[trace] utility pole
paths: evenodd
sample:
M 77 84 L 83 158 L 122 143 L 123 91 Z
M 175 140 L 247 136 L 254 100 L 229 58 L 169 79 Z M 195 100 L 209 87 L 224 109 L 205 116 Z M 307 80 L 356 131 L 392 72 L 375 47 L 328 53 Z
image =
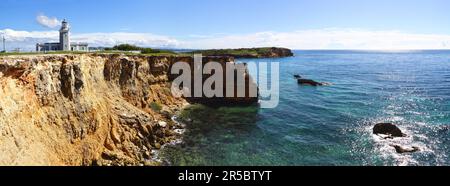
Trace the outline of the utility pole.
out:
M 2 39 L 3 43 L 3 52 L 7 53 L 6 52 L 6 46 L 5 41 L 6 43 L 4 33 Z

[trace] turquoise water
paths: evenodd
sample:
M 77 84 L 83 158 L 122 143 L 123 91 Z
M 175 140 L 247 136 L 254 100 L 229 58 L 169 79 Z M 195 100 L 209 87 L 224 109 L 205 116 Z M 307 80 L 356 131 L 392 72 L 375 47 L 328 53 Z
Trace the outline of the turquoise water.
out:
M 450 51 L 414 51 L 392 52 L 356 51 L 295 51 L 295 57 L 276 59 L 244 59 L 239 62 L 280 62 L 280 102 L 278 107 L 273 109 L 262 109 L 253 107 L 229 108 L 209 108 L 197 105 L 186 110 L 181 117 L 191 118 L 192 122 L 188 123 L 183 144 L 167 147 L 162 153 L 172 165 L 450 165 Z M 409 136 L 401 139 L 385 140 L 371 134 L 372 126 L 379 122 L 394 122 Z M 334 85 L 321 87 L 300 86 L 292 76 L 296 72 L 308 78 L 332 83 Z M 399 144 L 407 146 L 417 146 L 421 148 L 420 152 L 409 154 L 397 154 L 390 144 Z

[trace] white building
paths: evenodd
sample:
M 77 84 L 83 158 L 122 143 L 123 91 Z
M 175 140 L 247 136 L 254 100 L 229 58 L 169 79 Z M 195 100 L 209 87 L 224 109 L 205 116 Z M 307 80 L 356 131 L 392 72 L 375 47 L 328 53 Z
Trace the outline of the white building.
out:
M 70 29 L 69 25 L 66 20 L 63 20 L 62 23 L 61 29 L 58 31 L 60 32 L 59 43 L 37 43 L 36 46 L 36 52 L 55 51 L 83 51 L 88 52 L 89 48 L 87 43 L 71 43 L 70 40 Z

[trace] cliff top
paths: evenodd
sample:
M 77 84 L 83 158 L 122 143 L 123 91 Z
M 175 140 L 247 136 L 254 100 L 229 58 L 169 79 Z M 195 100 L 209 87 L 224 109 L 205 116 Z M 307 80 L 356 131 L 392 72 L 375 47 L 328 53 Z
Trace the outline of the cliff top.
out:
M 270 58 L 285 57 L 289 57 L 294 55 L 291 50 L 286 48 L 272 47 L 263 47 L 261 48 L 250 48 L 228 49 L 221 49 L 201 50 L 197 50 L 189 52 L 181 53 L 177 53 L 169 51 L 160 51 L 153 53 L 136 53 L 129 51 L 116 51 L 112 50 L 110 51 L 88 52 L 59 51 L 55 52 L 41 53 L 32 52 L 10 53 L 0 53 L 0 57 L 5 56 L 25 56 L 30 55 L 34 56 L 51 55 L 61 55 L 84 54 L 120 54 L 134 56 L 175 56 L 179 57 L 192 56 L 193 54 L 200 53 L 204 56 L 212 56 L 225 57 L 223 56 L 238 58 Z
M 231 56 L 237 58 L 269 58 L 284 57 L 288 57 L 293 56 L 293 54 L 291 50 L 287 48 L 271 47 L 263 47 L 259 48 L 250 48 L 228 49 L 220 49 L 202 50 L 198 50 L 190 52 L 191 53 L 201 53 L 205 56 Z

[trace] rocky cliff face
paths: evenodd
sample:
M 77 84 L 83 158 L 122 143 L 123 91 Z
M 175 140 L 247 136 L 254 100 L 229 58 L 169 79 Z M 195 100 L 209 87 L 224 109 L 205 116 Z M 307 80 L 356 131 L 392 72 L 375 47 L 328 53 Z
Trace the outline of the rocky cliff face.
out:
M 290 57 L 294 55 L 292 51 L 291 50 L 286 48 L 282 48 L 272 47 L 273 48 L 269 48 L 267 52 L 263 52 L 260 56 L 258 56 L 259 58 L 264 57 L 274 58 L 279 57 Z
M 78 55 L 11 56 L 0 58 L 0 165 L 157 165 L 154 152 L 162 146 L 180 137 L 176 131 L 183 127 L 169 120 L 172 115 L 188 103 L 185 99 L 173 97 L 170 90 L 170 82 L 168 72 L 172 64 L 184 57 L 151 57 L 137 56 L 84 54 Z M 193 60 L 189 56 L 183 60 Z M 206 62 L 213 59 L 205 58 Z

